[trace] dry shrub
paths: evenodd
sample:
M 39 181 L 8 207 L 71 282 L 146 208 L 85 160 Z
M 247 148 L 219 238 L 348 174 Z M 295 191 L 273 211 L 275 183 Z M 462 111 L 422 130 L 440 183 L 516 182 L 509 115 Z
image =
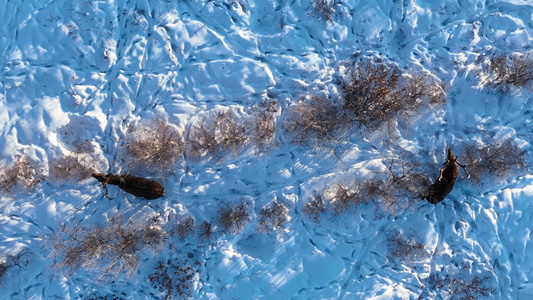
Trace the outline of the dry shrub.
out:
M 404 261 L 413 262 L 424 258 L 428 256 L 429 252 L 425 249 L 425 245 L 422 243 L 417 241 L 412 237 L 406 238 L 401 232 L 397 231 L 393 235 L 389 236 L 388 241 L 388 245 L 390 250 L 390 254 L 394 259 L 398 259 Z
M 235 153 L 249 140 L 246 131 L 246 126 L 242 120 L 239 120 L 232 110 L 228 109 L 215 112 L 206 117 L 201 118 L 196 124 L 192 124 L 188 129 L 186 140 L 187 154 L 195 160 L 208 154 L 219 159 L 224 153 L 231 152 Z
M 132 276 L 138 269 L 140 262 L 140 252 L 145 249 L 150 249 L 154 251 L 160 251 L 164 241 L 166 234 L 161 228 L 152 226 L 137 224 L 122 225 L 120 221 L 115 220 L 104 226 L 93 226 L 89 228 L 84 228 L 78 224 L 72 227 L 63 226 L 60 231 L 49 238 L 53 256 L 55 260 L 54 267 L 61 270 L 65 270 L 70 275 L 81 268 L 95 272 L 103 277 L 117 277 L 124 272 L 127 276 Z
M 488 286 L 488 281 L 490 284 L 490 276 L 481 277 L 476 275 L 471 280 L 459 278 L 458 274 L 452 277 L 450 276 L 436 280 L 434 284 L 440 294 L 446 296 L 446 299 L 480 299 L 480 296 L 489 297 L 494 291 L 492 287 Z
M 227 205 L 218 211 L 218 219 L 221 226 L 228 231 L 233 234 L 237 234 L 241 232 L 244 228 L 247 222 L 251 220 L 250 215 L 247 205 L 242 198 L 240 204 L 234 205 Z
M 337 215 L 353 208 L 356 209 L 358 205 L 367 201 L 367 199 L 361 197 L 362 195 L 360 192 L 360 185 L 355 183 L 348 185 L 341 182 L 337 182 L 333 187 L 325 192 L 329 201 L 331 202 L 333 211 L 335 215 Z
M 89 178 L 98 168 L 99 162 L 94 152 L 94 147 L 88 142 L 83 143 L 74 144 L 74 151 L 68 154 L 62 156 L 54 160 L 50 164 L 50 172 L 53 180 L 61 183 L 65 181 L 72 180 L 78 181 Z
M 380 212 L 389 215 L 398 215 L 403 213 L 412 208 L 415 201 L 417 202 L 423 192 L 431 184 L 431 180 L 422 171 L 419 164 L 409 162 L 402 158 L 398 167 L 394 159 L 391 159 L 386 177 L 372 179 L 362 182 L 360 187 L 362 198 L 375 202 Z
M 37 163 L 25 155 L 18 155 L 12 163 L 2 168 L 0 172 L 0 190 L 7 192 L 12 192 L 21 188 L 29 190 L 35 187 L 44 177 L 44 173 Z
M 398 85 L 398 90 L 392 97 L 396 98 L 395 101 L 398 102 L 405 101 L 405 104 L 411 106 L 404 108 L 406 113 L 411 113 L 419 109 L 423 104 L 438 105 L 443 105 L 446 100 L 445 87 L 441 85 L 437 79 L 429 72 L 412 72 L 404 75 L 400 79 Z
M 341 4 L 339 0 L 314 0 L 313 5 L 315 12 L 313 15 L 317 17 L 322 18 L 327 21 L 331 22 L 332 20 L 332 16 L 334 15 L 336 7 Z
M 170 299 L 175 297 L 178 299 L 188 299 L 192 297 L 192 291 L 196 277 L 197 270 L 195 269 L 189 264 L 185 262 L 173 262 L 169 260 L 166 263 L 159 261 L 152 274 L 150 274 L 148 278 L 152 286 L 163 294 L 163 299 Z
M 179 221 L 175 226 L 172 231 L 173 234 L 176 234 L 180 236 L 181 241 L 184 241 L 187 236 L 194 231 L 194 219 L 192 216 L 188 215 L 179 220 Z
M 287 221 L 289 217 L 288 212 L 288 208 L 284 205 L 278 201 L 274 201 L 271 206 L 267 207 L 267 206 L 263 207 L 259 213 L 259 222 L 258 231 L 261 233 L 271 230 L 281 230 Z
M 482 78 L 482 83 L 490 87 L 495 88 L 504 92 L 509 91 L 510 87 L 522 88 L 526 88 L 530 90 L 533 88 L 533 52 L 531 51 L 524 53 L 516 53 L 507 56 L 498 54 L 491 57 L 488 62 L 485 68 L 477 75 Z
M 525 169 L 527 165 L 525 157 L 527 150 L 522 150 L 509 139 L 495 143 L 491 146 L 476 144 L 463 144 L 465 155 L 464 162 L 467 166 L 472 180 L 476 183 L 481 183 L 484 178 L 487 174 L 489 178 L 505 178 L 515 173 L 519 170 Z
M 391 190 L 391 194 L 401 197 L 418 197 L 427 187 L 431 183 L 431 179 L 426 176 L 417 162 L 406 161 L 403 157 L 397 166 L 394 158 L 391 158 L 388 170 L 389 170 L 388 188 Z
M 182 135 L 177 127 L 169 123 L 163 116 L 159 116 L 159 118 L 154 120 L 142 123 L 129 129 L 124 145 L 125 155 L 124 159 L 129 169 L 138 169 L 161 175 L 167 175 L 172 172 L 173 167 L 182 154 L 183 150 L 183 142 Z
M 306 100 L 301 100 L 295 105 L 289 108 L 288 115 L 284 123 L 284 128 L 292 143 L 304 143 L 309 142 L 314 145 L 323 146 L 328 146 L 333 148 L 333 143 L 337 142 L 347 127 L 347 120 L 339 107 L 331 102 L 327 99 L 322 97 L 311 97 Z
M 275 136 L 277 128 L 277 122 L 276 115 L 279 111 L 279 106 L 277 101 L 271 100 L 262 102 L 258 107 L 256 107 L 252 115 L 252 124 L 253 132 L 251 136 L 251 139 L 259 150 L 261 152 L 263 152 L 273 143 Z
M 305 215 L 316 224 L 320 226 L 320 216 L 324 213 L 326 212 L 326 204 L 321 194 L 315 193 L 312 200 L 308 202 L 303 206 L 302 210 Z
M 390 96 L 395 92 L 400 75 L 400 72 L 396 66 L 382 63 L 362 62 L 356 64 L 355 68 L 343 85 L 344 99 L 343 108 L 351 113 L 355 121 L 370 128 L 390 119 L 391 115 L 403 107 L 402 103 L 394 102 L 395 98 Z
M 23 249 L 17 253 L 8 255 L 4 258 L 0 258 L 0 286 L 2 286 L 3 282 L 2 280 L 8 271 L 16 267 L 18 272 L 22 269 L 26 269 L 33 255 L 28 249 Z
M 199 226 L 198 230 L 198 234 L 200 238 L 205 240 L 210 241 L 212 237 L 216 230 L 216 226 L 210 222 L 206 221 L 203 221 Z
M 344 98 L 343 108 L 353 120 L 369 129 L 375 129 L 384 124 L 388 124 L 393 120 L 399 117 L 407 118 L 412 114 L 417 113 L 424 104 L 432 105 L 444 103 L 445 99 L 444 89 L 431 74 L 422 72 L 402 74 L 394 64 L 379 63 L 368 61 L 357 63 L 343 85 Z

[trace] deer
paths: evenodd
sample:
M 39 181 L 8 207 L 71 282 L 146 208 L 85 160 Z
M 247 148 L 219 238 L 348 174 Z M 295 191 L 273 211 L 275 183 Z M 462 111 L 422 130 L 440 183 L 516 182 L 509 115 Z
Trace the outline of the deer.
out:
M 147 200 L 152 200 L 160 198 L 164 195 L 164 187 L 158 182 L 129 174 L 118 175 L 110 173 L 106 174 L 102 173 L 92 173 L 92 176 L 102 183 L 105 193 L 104 197 L 105 197 L 112 201 L 113 198 L 109 197 L 107 184 L 115 185 L 119 187 L 124 191 L 137 197 L 141 197 Z
M 459 166 L 463 168 L 469 179 L 470 175 L 467 170 L 465 165 L 458 162 L 457 157 L 455 157 L 451 149 L 448 149 L 448 154 L 443 168 L 440 169 L 440 174 L 437 180 L 431 185 L 427 188 L 426 192 L 422 195 L 422 199 L 425 199 L 432 204 L 436 204 L 444 200 L 452 190 L 454 186 L 457 177 L 459 173 Z

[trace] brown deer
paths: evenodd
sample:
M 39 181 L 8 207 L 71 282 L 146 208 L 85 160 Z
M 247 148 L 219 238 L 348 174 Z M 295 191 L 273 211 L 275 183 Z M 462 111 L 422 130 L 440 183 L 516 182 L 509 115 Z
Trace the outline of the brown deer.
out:
M 127 174 L 118 175 L 110 173 L 106 175 L 102 173 L 93 173 L 92 176 L 102 183 L 103 188 L 105 189 L 105 193 L 104 197 L 106 197 L 111 200 L 112 199 L 108 195 L 108 191 L 107 184 L 117 185 L 126 192 L 138 197 L 142 197 L 148 200 L 158 199 L 164 195 L 164 187 L 159 183 L 155 181 L 139 177 L 133 175 Z
M 436 204 L 442 201 L 452 190 L 454 186 L 457 177 L 459 173 L 459 166 L 464 169 L 469 179 L 470 176 L 465 165 L 463 165 L 458 162 L 451 149 L 448 149 L 448 154 L 444 167 L 440 169 L 440 173 L 439 177 L 426 191 L 422 196 L 422 199 L 427 199 L 431 204 Z

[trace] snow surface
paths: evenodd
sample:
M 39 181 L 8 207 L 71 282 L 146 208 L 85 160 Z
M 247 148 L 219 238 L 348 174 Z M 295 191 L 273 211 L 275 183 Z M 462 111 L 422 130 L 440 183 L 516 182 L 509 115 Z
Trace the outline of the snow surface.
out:
M 449 85 L 447 105 L 440 111 L 431 112 L 407 130 L 399 128 L 400 137 L 395 149 L 411 153 L 424 165 L 435 166 L 443 162 L 446 149 L 462 142 L 498 140 L 508 136 L 528 150 L 533 133 L 531 92 L 521 91 L 503 95 L 479 86 L 476 71 L 485 58 L 494 52 L 523 52 L 531 47 L 533 27 L 533 4 L 527 0 L 365 1 L 340 1 L 329 23 L 316 13 L 310 1 L 286 0 L 147 1 L 143 0 L 38 0 L 20 1 L 0 0 L 0 154 L 7 162 L 21 152 L 46 165 L 76 139 L 96 143 L 114 172 L 121 172 L 114 159 L 129 125 L 164 112 L 182 131 L 194 115 L 229 105 L 244 112 L 268 97 L 275 97 L 283 111 L 305 94 L 338 95 L 340 75 L 348 62 L 363 56 L 380 57 L 407 68 L 430 71 Z M 533 177 L 525 171 L 518 177 L 500 179 L 492 185 L 476 186 L 460 178 L 453 192 L 438 206 L 420 201 L 420 208 L 409 214 L 379 219 L 371 207 L 339 215 L 325 214 L 319 227 L 300 211 L 313 192 L 325 188 L 333 177 L 365 176 L 377 165 L 383 165 L 388 150 L 378 138 L 364 139 L 356 133 L 347 144 L 340 161 L 328 152 L 287 143 L 280 129 L 276 145 L 259 157 L 248 151 L 216 162 L 179 161 L 174 175 L 164 180 L 165 198 L 149 202 L 114 190 L 118 197 L 111 202 L 102 198 L 101 188 L 95 180 L 59 185 L 44 179 L 32 192 L 0 195 L 0 254 L 4 257 L 27 251 L 27 263 L 9 268 L 2 280 L 1 299 L 82 299 L 102 297 L 106 299 L 151 299 L 163 296 L 151 287 L 146 278 L 158 260 L 184 256 L 191 251 L 200 263 L 193 299 L 446 299 L 431 282 L 431 278 L 457 274 L 467 280 L 471 274 L 479 274 L 493 290 L 488 299 L 533 299 Z M 221 203 L 234 201 L 243 196 L 253 207 L 252 222 L 238 235 L 216 233 L 216 242 L 206 243 L 192 237 L 156 255 L 145 254 L 139 273 L 132 278 L 122 276 L 104 284 L 96 281 L 92 272 L 81 270 L 70 277 L 51 269 L 51 261 L 44 236 L 78 219 L 88 224 L 103 224 L 114 215 L 123 215 L 139 222 L 157 215 L 167 222 L 178 215 L 191 214 L 198 223 L 214 220 Z M 413 262 L 397 262 L 389 256 L 387 237 L 398 230 L 423 242 L 429 255 Z M 258 210 L 276 199 L 289 206 L 290 222 L 282 232 L 267 234 L 256 233 Z

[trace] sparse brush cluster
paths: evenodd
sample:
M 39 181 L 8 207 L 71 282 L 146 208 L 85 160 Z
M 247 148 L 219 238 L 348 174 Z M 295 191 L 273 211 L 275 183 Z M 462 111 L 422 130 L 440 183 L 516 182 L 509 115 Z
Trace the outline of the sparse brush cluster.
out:
M 50 234 L 45 239 L 54 262 L 53 267 L 70 275 L 81 270 L 93 272 L 99 280 L 108 281 L 122 275 L 130 277 L 138 273 L 139 265 L 145 255 L 159 254 L 165 246 L 178 248 L 190 237 L 211 243 L 213 235 L 221 236 L 225 234 L 239 234 L 252 219 L 253 215 L 247 201 L 240 199 L 237 203 L 227 202 L 221 204 L 217 213 L 215 224 L 205 220 L 196 225 L 194 217 L 188 213 L 177 218 L 162 227 L 160 217 L 152 218 L 149 223 L 138 222 L 133 219 L 126 220 L 121 216 L 114 217 L 103 225 L 82 226 L 80 221 L 75 226 L 63 225 L 59 231 Z M 190 299 L 198 281 L 199 267 L 201 258 L 195 258 L 194 253 L 187 253 L 186 258 L 178 250 L 169 260 L 159 260 L 148 278 L 155 290 L 159 291 L 164 299 L 176 298 L 181 299 Z M 258 215 L 258 223 L 257 232 L 262 233 L 274 230 L 279 231 L 283 229 L 289 219 L 289 209 L 280 201 L 276 200 L 264 206 Z M 8 265 L 4 262 L 0 267 L 0 272 L 7 270 Z
M 369 179 L 353 180 L 335 180 L 321 192 L 315 191 L 313 195 L 309 201 L 303 205 L 302 210 L 305 215 L 313 222 L 319 224 L 321 215 L 327 212 L 328 208 L 332 211 L 333 215 L 338 215 L 342 213 L 355 211 L 361 205 L 373 203 L 376 210 L 376 215 L 398 215 L 407 211 L 420 196 L 423 190 L 427 187 L 430 182 L 429 178 L 422 171 L 419 165 L 401 160 L 401 164 L 396 164 L 392 158 L 387 172 L 381 173 L 376 173 L 374 177 Z
M 251 142 L 259 152 L 264 152 L 274 141 L 277 128 L 277 116 L 280 107 L 276 101 L 270 100 L 253 107 L 250 114 L 245 116 L 238 116 L 235 111 L 229 108 L 215 110 L 201 117 L 186 128 L 185 132 L 175 125 L 169 122 L 167 116 L 159 115 L 154 119 L 141 122 L 128 128 L 123 141 L 118 151 L 122 169 L 127 172 L 136 173 L 140 172 L 159 177 L 166 177 L 174 172 L 177 162 L 185 155 L 193 161 L 208 156 L 220 159 L 226 154 L 235 153 Z M 69 181 L 78 182 L 91 177 L 91 173 L 98 172 L 105 168 L 103 164 L 104 158 L 97 154 L 95 145 L 86 141 L 71 145 L 71 150 L 65 152 L 49 161 L 47 177 L 46 169 L 27 155 L 18 155 L 10 164 L 5 164 L 0 172 L 0 190 L 10 192 L 22 189 L 27 190 L 32 188 L 42 180 L 47 178 L 60 184 Z
M 52 235 L 49 239 L 56 268 L 71 274 L 81 268 L 95 272 L 101 278 L 114 277 L 124 273 L 130 276 L 136 272 L 141 261 L 140 255 L 143 250 L 149 249 L 156 252 L 160 251 L 167 233 L 159 227 L 150 225 L 122 224 L 122 219 L 116 219 L 103 226 L 93 226 L 85 229 L 79 224 L 72 227 L 63 226 L 60 232 Z
M 285 132 L 292 143 L 309 143 L 334 149 L 334 144 L 338 144 L 343 137 L 347 137 L 354 125 L 373 133 L 385 125 L 389 131 L 399 119 L 406 123 L 424 108 L 442 106 L 445 102 L 446 96 L 444 87 L 435 76 L 429 73 L 409 71 L 403 74 L 395 64 L 370 61 L 360 61 L 355 64 L 344 77 L 342 88 L 342 96 L 338 99 L 330 99 L 323 97 L 308 96 L 289 108 L 284 125 Z
M 431 74 L 421 73 L 401 73 L 395 65 L 367 61 L 356 63 L 351 73 L 344 79 L 342 99 L 331 99 L 323 97 L 307 96 L 285 110 L 283 126 L 286 137 L 291 143 L 324 146 L 331 149 L 349 134 L 354 122 L 373 130 L 382 123 L 388 123 L 395 118 L 404 117 L 419 110 L 422 106 L 428 104 L 436 105 L 444 102 L 444 92 L 438 81 Z M 162 177 L 166 177 L 174 172 L 176 164 L 181 157 L 186 157 L 192 162 L 202 158 L 213 158 L 218 161 L 227 155 L 237 153 L 251 143 L 259 153 L 265 152 L 276 140 L 280 107 L 277 101 L 269 99 L 251 108 L 248 114 L 242 113 L 238 114 L 234 108 L 217 108 L 205 114 L 196 116 L 182 129 L 169 122 L 166 116 L 158 115 L 155 119 L 141 122 L 128 128 L 119 151 L 119 157 L 122 161 L 121 167 L 127 172 L 140 172 Z M 87 142 L 74 145 L 72 150 L 50 161 L 49 167 L 51 179 L 60 183 L 67 181 L 78 181 L 88 178 L 92 172 L 100 171 L 102 158 L 96 154 L 94 145 Z M 0 173 L 0 189 L 11 190 L 17 185 L 30 189 L 44 177 L 44 172 L 27 158 L 24 156 Z M 318 9 L 332 8 L 338 4 L 334 2 L 316 2 Z

